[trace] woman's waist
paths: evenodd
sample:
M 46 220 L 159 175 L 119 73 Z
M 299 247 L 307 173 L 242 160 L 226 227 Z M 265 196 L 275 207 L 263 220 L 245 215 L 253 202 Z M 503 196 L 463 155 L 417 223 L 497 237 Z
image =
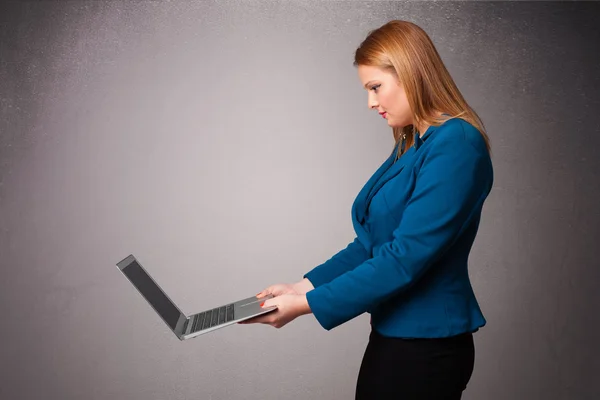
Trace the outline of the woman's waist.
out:
M 410 292 L 393 298 L 378 305 L 370 311 L 372 325 L 383 333 L 388 332 L 392 336 L 417 337 L 444 337 L 475 330 L 485 324 L 485 320 L 472 290 L 468 289 L 461 292 L 448 292 L 444 291 L 436 292 L 415 294 Z

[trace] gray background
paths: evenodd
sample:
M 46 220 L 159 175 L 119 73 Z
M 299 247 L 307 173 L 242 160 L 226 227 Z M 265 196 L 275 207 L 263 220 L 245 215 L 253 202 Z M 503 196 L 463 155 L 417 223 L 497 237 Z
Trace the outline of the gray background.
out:
M 367 108 L 367 96 L 352 65 L 354 51 L 368 32 L 395 18 L 413 21 L 428 31 L 465 98 L 483 118 L 492 141 L 495 179 L 470 260 L 471 281 L 489 324 L 476 334 L 476 367 L 464 399 L 596 399 L 600 396 L 598 263 L 600 142 L 598 53 L 600 13 L 599 3 L 523 3 L 251 1 L 119 2 L 47 1 L 0 5 L 0 272 L 0 399 L 353 399 L 357 373 L 369 335 L 367 313 L 327 333 L 309 314 L 278 330 L 265 325 L 239 325 L 181 343 L 114 266 L 132 252 L 187 314 L 255 293 L 273 282 L 293 282 L 342 248 L 354 237 L 349 210 L 357 192 L 393 148 L 392 131 L 376 112 Z

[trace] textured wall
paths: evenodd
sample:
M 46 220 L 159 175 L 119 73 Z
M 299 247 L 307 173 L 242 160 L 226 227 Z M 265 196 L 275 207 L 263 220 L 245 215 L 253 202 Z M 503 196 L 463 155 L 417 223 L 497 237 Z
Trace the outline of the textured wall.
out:
M 461 2 L 200 1 L 144 2 L 4 2 L 0 6 L 0 304 L 0 399 L 351 399 L 368 334 L 368 315 L 363 315 L 327 333 L 309 314 L 280 330 L 262 325 L 235 326 L 180 343 L 115 267 L 115 263 L 132 252 L 187 314 L 253 294 L 271 283 L 299 280 L 303 273 L 328 258 L 354 238 L 349 209 L 360 188 L 392 149 L 391 131 L 377 113 L 367 109 L 367 96 L 352 65 L 354 50 L 369 31 L 394 18 L 417 22 L 430 34 L 464 96 L 486 122 L 492 142 L 496 177 L 470 261 L 472 283 L 489 324 L 476 334 L 476 368 L 464 399 L 596 399 L 600 396 L 599 311 L 597 244 L 600 235 L 599 80 L 600 7 L 598 3 L 519 2 L 481 3 Z

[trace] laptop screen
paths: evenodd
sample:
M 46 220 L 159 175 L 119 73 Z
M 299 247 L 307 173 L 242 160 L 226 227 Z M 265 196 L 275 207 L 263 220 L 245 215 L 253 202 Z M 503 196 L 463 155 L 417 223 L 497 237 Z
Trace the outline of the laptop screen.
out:
M 138 262 L 134 260 L 122 270 L 127 277 L 146 299 L 162 317 L 169 326 L 174 330 L 179 318 L 181 314 L 177 308 L 168 298 L 138 263 Z

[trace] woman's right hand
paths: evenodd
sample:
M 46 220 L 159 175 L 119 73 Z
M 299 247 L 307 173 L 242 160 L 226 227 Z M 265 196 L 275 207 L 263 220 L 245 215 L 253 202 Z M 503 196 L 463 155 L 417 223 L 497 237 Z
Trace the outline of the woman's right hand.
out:
M 302 295 L 306 293 L 314 288 L 312 284 L 308 279 L 304 278 L 304 279 L 296 283 L 292 284 L 284 284 L 286 283 L 272 285 L 266 288 L 255 296 L 258 298 L 261 298 L 269 294 L 271 294 L 275 297 L 287 294 Z

